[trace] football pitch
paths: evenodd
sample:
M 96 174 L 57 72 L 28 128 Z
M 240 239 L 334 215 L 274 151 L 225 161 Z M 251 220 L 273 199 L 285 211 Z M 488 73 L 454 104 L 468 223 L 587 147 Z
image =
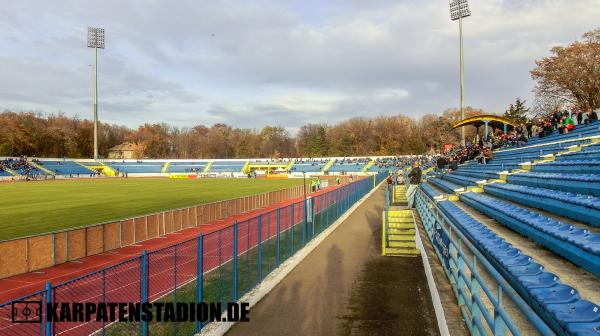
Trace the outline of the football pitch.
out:
M 234 198 L 276 190 L 302 184 L 302 179 L 178 179 L 156 178 L 131 178 L 125 179 L 69 180 L 0 183 L 0 241 L 8 239 L 44 233 L 64 229 L 104 222 L 161 211 Z

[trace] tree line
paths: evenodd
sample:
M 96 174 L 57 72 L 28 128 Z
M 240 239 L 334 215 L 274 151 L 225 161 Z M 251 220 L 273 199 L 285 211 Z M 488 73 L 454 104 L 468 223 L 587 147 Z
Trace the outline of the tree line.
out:
M 332 125 L 324 124 L 307 124 L 301 127 L 297 135 L 292 135 L 283 126 L 266 126 L 261 129 L 236 128 L 226 124 L 198 125 L 191 127 L 177 127 L 166 124 L 143 124 L 136 129 L 103 123 L 99 124 L 99 152 L 102 157 L 107 157 L 110 148 L 127 141 L 141 148 L 138 158 L 169 158 L 174 159 L 195 158 L 202 159 L 267 157 L 271 158 L 290 157 L 351 156 L 413 154 L 421 154 L 432 148 L 440 150 L 445 143 L 457 143 L 460 133 L 451 126 L 459 120 L 460 112 L 456 109 L 449 109 L 441 115 L 430 114 L 417 119 L 401 115 L 370 118 L 355 118 Z M 91 120 L 62 115 L 6 111 L 0 114 L 0 156 L 19 156 L 86 158 L 93 155 L 93 124 Z M 467 108 L 467 116 L 485 113 L 479 109 Z

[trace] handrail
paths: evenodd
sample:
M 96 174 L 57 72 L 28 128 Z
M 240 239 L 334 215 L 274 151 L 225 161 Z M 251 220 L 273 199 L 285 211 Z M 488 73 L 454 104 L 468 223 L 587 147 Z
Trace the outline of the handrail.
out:
M 510 317 L 502 307 L 502 293 L 506 293 L 537 331 L 545 335 L 550 335 L 554 333 L 548 326 L 519 295 L 501 275 L 495 268 L 479 251 L 454 223 L 435 204 L 435 201 L 432 199 L 420 189 L 417 189 L 416 202 L 425 200 L 427 205 L 435 205 L 430 208 L 435 210 L 436 219 L 439 223 L 441 218 L 458 237 L 458 244 L 454 241 L 446 228 L 442 225 L 439 226 L 449 238 L 450 244 L 457 253 L 457 257 L 450 253 L 448 253 L 455 265 L 466 266 L 469 270 L 472 276 L 468 276 L 461 270 L 452 272 L 452 277 L 455 281 L 455 284 L 459 284 L 467 279 L 471 279 L 470 287 L 473 286 L 472 280 L 475 279 L 494 307 L 494 312 L 499 314 L 510 331 L 515 335 L 521 334 Z M 477 264 L 482 265 L 487 272 L 491 276 L 498 286 L 498 299 L 496 299 L 484 280 L 477 271 Z M 465 254 L 462 250 L 463 245 L 467 247 L 469 251 L 473 256 L 473 264 L 465 262 L 467 259 Z M 495 322 L 490 324 L 492 318 L 483 312 L 486 322 L 491 330 L 497 330 L 494 328 Z M 486 310 L 485 306 L 481 304 L 478 295 L 473 299 L 473 294 L 470 289 L 471 295 L 471 299 L 475 301 L 480 309 Z M 459 297 L 467 298 L 461 286 L 457 290 Z M 426 227 L 429 238 L 433 241 L 431 236 L 430 229 Z M 478 316 L 471 314 L 470 315 L 478 321 Z M 448 274 L 449 271 L 444 267 L 447 277 L 450 278 Z M 471 311 L 472 303 L 466 307 Z M 463 312 L 465 319 L 469 319 L 467 315 Z M 438 258 L 442 259 L 437 250 Z M 424 220 L 423 225 L 428 225 Z

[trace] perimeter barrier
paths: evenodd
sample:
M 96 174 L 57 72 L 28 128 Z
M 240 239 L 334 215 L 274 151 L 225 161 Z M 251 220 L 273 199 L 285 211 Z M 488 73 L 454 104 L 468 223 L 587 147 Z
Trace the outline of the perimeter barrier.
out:
M 144 251 L 141 255 L 112 266 L 57 285 L 47 283 L 45 290 L 0 305 L 0 335 L 137 335 L 192 335 L 200 331 L 206 324 L 199 322 L 146 322 L 142 321 L 124 322 L 118 321 L 111 323 L 91 321 L 67 322 L 48 321 L 47 302 L 58 305 L 75 302 L 86 303 L 137 302 L 168 303 L 220 303 L 224 312 L 228 302 L 236 302 L 246 293 L 258 284 L 270 273 L 333 223 L 353 205 L 385 179 L 387 174 L 380 173 L 295 202 L 261 214 L 228 227 L 161 249 L 148 252 Z M 41 302 L 40 321 L 35 323 L 12 323 L 13 302 L 30 301 Z

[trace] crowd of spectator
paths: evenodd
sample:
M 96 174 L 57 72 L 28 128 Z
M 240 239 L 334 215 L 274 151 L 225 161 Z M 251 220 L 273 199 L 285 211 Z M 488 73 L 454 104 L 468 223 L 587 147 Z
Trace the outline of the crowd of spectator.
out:
M 6 158 L 0 162 L 0 167 L 4 172 L 7 168 L 20 174 L 29 176 L 32 175 L 36 175 L 40 173 L 38 169 L 30 163 L 27 157 L 23 155 L 15 158 Z M 39 163 L 38 159 L 33 159 L 32 162 Z

